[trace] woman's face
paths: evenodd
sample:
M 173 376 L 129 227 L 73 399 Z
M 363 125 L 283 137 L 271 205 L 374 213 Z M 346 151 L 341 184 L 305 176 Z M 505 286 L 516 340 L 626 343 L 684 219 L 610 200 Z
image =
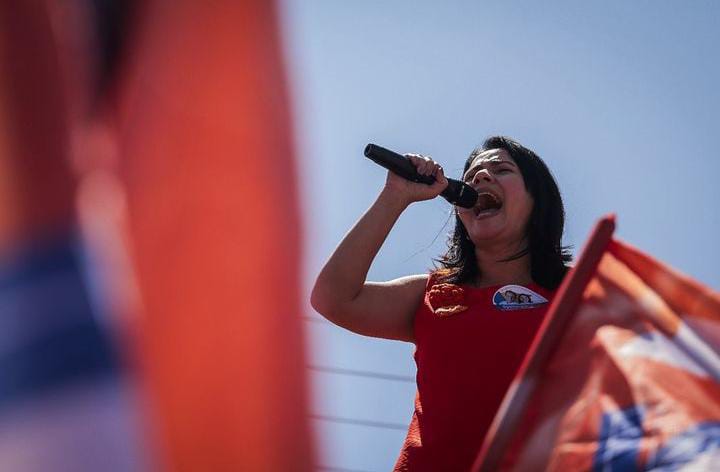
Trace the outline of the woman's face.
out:
M 478 203 L 471 209 L 457 208 L 459 217 L 476 247 L 480 247 L 500 243 L 512 244 L 520 243 L 525 239 L 527 225 L 533 206 L 532 198 L 526 188 L 520 169 L 505 149 L 492 149 L 483 152 L 474 158 L 462 179 L 479 193 Z

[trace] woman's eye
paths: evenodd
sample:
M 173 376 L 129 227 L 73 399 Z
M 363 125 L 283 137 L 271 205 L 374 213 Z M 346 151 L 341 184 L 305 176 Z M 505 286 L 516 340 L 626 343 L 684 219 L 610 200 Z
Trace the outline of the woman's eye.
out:
M 508 168 L 501 168 L 497 170 L 497 173 L 501 174 L 510 173 L 512 172 L 512 169 Z

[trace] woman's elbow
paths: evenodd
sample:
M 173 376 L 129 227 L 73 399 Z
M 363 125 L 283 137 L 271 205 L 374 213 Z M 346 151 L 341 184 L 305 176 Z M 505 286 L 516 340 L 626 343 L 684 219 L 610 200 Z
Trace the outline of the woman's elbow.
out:
M 313 288 L 310 297 L 310 303 L 313 309 L 318 313 L 327 318 L 331 317 L 332 307 L 332 300 L 326 293 L 322 286 L 318 280 Z

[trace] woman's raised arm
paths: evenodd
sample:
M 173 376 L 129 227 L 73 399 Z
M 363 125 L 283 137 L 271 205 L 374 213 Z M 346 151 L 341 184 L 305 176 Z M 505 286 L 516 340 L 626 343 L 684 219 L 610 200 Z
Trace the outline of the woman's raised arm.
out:
M 327 319 L 340 326 L 363 335 L 413 342 L 413 315 L 422 297 L 427 275 L 405 277 L 382 283 L 365 282 L 371 264 L 384 241 L 400 215 L 412 202 L 434 198 L 442 192 L 447 185 L 442 168 L 429 158 L 415 155 L 407 155 L 420 174 L 436 176 L 436 182 L 431 185 L 412 183 L 389 172 L 385 186 L 374 203 L 347 234 L 335 250 L 319 274 L 311 295 L 312 306 Z

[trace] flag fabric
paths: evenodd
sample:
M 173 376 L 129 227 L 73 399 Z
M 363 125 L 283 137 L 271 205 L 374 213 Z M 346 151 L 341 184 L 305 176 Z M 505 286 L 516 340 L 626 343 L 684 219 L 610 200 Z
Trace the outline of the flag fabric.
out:
M 301 229 L 291 125 L 275 2 L 223 0 L 213 2 L 152 0 L 143 4 L 135 40 L 127 54 L 127 67 L 118 88 L 120 159 L 119 176 L 126 193 L 129 237 L 142 307 L 138 322 L 139 356 L 148 397 L 148 416 L 153 421 L 162 464 L 169 470 L 260 471 L 264 470 L 311 471 L 311 433 L 308 420 L 300 294 Z
M 565 289 L 575 281 L 578 301 L 566 289 L 551 311 L 496 419 L 476 465 L 479 470 L 581 470 L 608 471 L 643 470 L 720 470 L 720 295 L 670 268 L 629 245 L 615 239 L 606 230 L 603 241 L 595 241 L 594 249 L 583 254 L 575 271 L 587 274 L 572 274 L 564 284 Z M 564 323 L 556 318 L 568 317 Z

